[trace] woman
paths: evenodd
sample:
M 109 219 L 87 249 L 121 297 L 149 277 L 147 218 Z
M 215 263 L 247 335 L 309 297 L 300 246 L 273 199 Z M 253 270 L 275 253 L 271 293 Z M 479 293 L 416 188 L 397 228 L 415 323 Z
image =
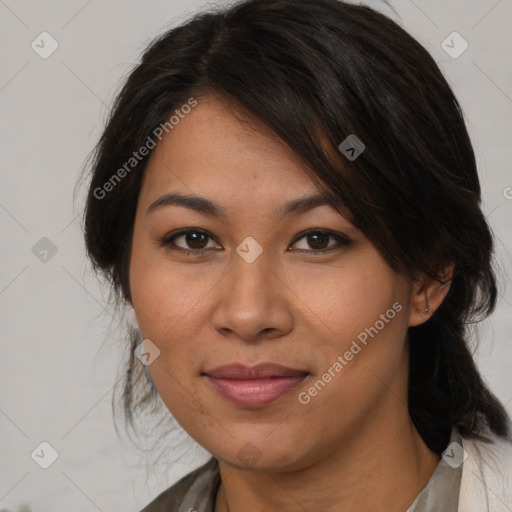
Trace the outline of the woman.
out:
M 467 325 L 493 311 L 497 293 L 492 264 L 493 239 L 480 208 L 480 189 L 472 147 L 455 96 L 427 51 L 391 20 L 366 7 L 332 0 L 246 0 L 220 11 L 201 14 L 154 40 L 119 94 L 95 154 L 85 216 L 86 245 L 94 266 L 110 279 L 117 298 L 133 306 L 135 322 L 123 399 L 129 421 L 159 396 L 182 428 L 213 456 L 154 500 L 143 512 L 168 511 L 409 511 L 503 511 L 512 509 L 512 448 L 507 413 L 480 377 L 469 348 Z

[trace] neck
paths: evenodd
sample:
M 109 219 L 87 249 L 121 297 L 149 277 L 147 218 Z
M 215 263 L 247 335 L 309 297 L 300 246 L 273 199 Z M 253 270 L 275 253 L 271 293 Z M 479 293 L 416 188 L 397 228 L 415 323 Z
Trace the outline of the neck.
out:
M 219 467 L 222 481 L 217 494 L 215 512 L 291 512 L 299 509 L 332 512 L 343 510 L 374 511 L 377 503 L 379 510 L 406 510 L 426 484 L 438 464 L 440 457 L 428 449 L 407 415 L 405 420 L 383 428 L 375 427 L 380 423 L 377 417 L 358 430 L 357 434 L 339 441 L 340 449 L 293 472 L 254 471 L 230 467 L 219 459 Z

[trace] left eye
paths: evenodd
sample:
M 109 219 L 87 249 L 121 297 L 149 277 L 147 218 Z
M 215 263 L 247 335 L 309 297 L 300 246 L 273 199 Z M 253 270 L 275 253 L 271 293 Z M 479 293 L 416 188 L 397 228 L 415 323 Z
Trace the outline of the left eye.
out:
M 327 231 L 315 230 L 317 231 L 310 231 L 297 238 L 292 247 L 296 248 L 300 251 L 313 252 L 319 252 L 328 251 L 344 246 L 350 245 L 351 241 L 343 235 Z M 306 247 L 297 247 L 299 240 L 305 240 L 307 245 L 313 249 L 309 249 Z M 336 243 L 329 245 L 329 239 L 333 239 Z

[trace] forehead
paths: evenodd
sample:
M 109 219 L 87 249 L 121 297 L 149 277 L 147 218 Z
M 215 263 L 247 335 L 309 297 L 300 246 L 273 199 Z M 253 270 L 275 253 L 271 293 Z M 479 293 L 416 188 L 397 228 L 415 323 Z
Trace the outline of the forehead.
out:
M 141 195 L 152 197 L 171 188 L 179 188 L 185 192 L 206 195 L 226 193 L 226 199 L 252 200 L 271 196 L 274 200 L 295 197 L 300 193 L 320 191 L 305 171 L 304 165 L 296 154 L 269 129 L 262 122 L 242 111 L 233 104 L 219 97 L 206 96 L 198 99 L 198 104 L 164 135 L 153 151 L 147 166 Z

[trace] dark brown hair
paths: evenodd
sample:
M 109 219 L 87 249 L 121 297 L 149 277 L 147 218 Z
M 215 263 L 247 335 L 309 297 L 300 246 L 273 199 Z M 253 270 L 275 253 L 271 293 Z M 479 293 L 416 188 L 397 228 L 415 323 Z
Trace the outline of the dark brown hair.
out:
M 493 312 L 498 294 L 492 266 L 493 237 L 480 208 L 480 188 L 473 150 L 458 102 L 430 54 L 391 19 L 367 7 L 334 0 L 244 0 L 224 9 L 198 14 L 184 24 L 166 32 L 151 43 L 116 98 L 109 120 L 93 155 L 90 184 L 84 218 L 87 251 L 96 269 L 108 278 L 118 299 L 130 301 L 129 268 L 133 226 L 141 182 L 149 155 L 142 159 L 100 199 L 98 192 L 175 110 L 189 100 L 210 93 L 219 94 L 259 119 L 292 148 L 310 170 L 311 177 L 334 198 L 381 253 L 392 269 L 414 279 L 423 274 L 441 280 L 444 265 L 454 263 L 454 273 L 447 298 L 426 323 L 409 329 L 410 349 L 409 412 L 416 427 L 428 446 L 439 453 L 445 448 L 452 425 L 457 425 L 463 436 L 482 438 L 487 429 L 502 437 L 509 436 L 509 420 L 503 407 L 481 379 L 469 347 L 468 324 Z M 124 408 L 128 421 L 158 397 L 149 376 L 132 354 L 140 338 L 133 334 L 123 389 Z M 349 160 L 337 148 L 352 133 L 365 144 L 365 150 L 356 160 Z

